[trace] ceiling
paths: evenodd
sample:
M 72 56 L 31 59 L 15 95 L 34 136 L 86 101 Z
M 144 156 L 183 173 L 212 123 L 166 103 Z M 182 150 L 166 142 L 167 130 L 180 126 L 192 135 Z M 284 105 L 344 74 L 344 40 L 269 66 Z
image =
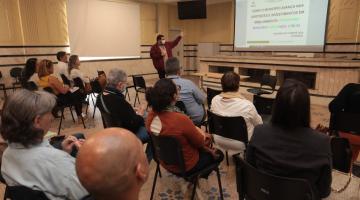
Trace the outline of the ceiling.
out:
M 181 1 L 186 1 L 184 0 L 140 0 L 138 1 L 145 2 L 160 3 L 175 3 Z M 233 0 L 206 0 L 207 2 L 207 4 L 213 4 L 225 2 L 229 2 Z

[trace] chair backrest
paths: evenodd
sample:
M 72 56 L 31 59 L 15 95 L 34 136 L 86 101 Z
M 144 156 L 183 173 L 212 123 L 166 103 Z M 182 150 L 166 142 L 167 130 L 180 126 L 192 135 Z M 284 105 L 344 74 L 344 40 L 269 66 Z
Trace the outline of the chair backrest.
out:
M 232 139 L 237 140 L 243 142 L 246 146 L 248 143 L 248 136 L 246 123 L 243 117 L 239 116 L 235 117 L 228 117 L 220 116 L 215 114 L 210 111 L 208 111 L 208 116 L 209 132 L 212 134 L 220 135 L 221 136 Z
M 157 136 L 152 133 L 150 134 L 151 138 L 153 147 L 154 157 L 155 161 L 162 161 L 164 164 L 178 166 L 181 172 L 180 174 L 184 176 L 185 176 L 185 162 L 183 156 L 182 148 L 181 145 L 176 138 L 168 136 Z
M 52 94 L 54 94 L 54 92 L 52 88 L 50 87 L 47 87 L 43 88 L 43 90 Z
M 11 77 L 16 79 L 17 82 L 19 79 L 20 79 L 22 71 L 22 68 L 18 67 L 13 67 L 15 68 L 10 69 L 10 75 Z
M 135 89 L 141 88 L 146 89 L 146 84 L 144 79 L 143 76 L 139 75 L 133 75 L 132 78 L 133 78 L 133 82 Z
M 267 98 L 263 97 L 259 95 L 254 95 L 253 98 L 253 103 L 256 108 L 257 112 L 261 115 L 261 114 L 270 115 L 272 114 L 272 109 L 275 99 Z
M 48 199 L 45 194 L 41 191 L 33 190 L 24 186 L 6 186 L 4 197 L 4 199 L 19 200 L 48 200 Z
M 349 142 L 347 138 L 333 137 L 331 139 L 331 145 L 333 168 L 340 171 L 345 173 L 349 173 L 351 168 L 352 158 L 352 151 Z
M 331 114 L 330 120 L 330 124 L 329 126 L 330 130 L 339 131 L 360 135 L 360 114 L 344 112 L 337 112 L 339 113 L 335 113 Z
M 3 76 L 1 70 L 0 72 L 0 80 Z
M 208 109 L 212 108 L 211 107 L 211 102 L 214 97 L 222 92 L 221 90 L 218 90 L 207 87 L 207 99 Z
M 25 82 L 27 83 L 23 86 L 24 88 L 29 90 L 34 91 L 38 90 L 38 86 L 32 81 L 28 81 L 30 82 Z
M 248 200 L 303 200 L 312 200 L 316 199 L 310 184 L 307 180 L 303 179 L 288 178 L 271 175 L 264 172 L 258 170 L 246 162 L 237 155 L 233 155 L 236 167 L 236 176 L 237 190 L 239 194 L 239 199 L 243 200 L 244 198 Z
M 183 101 L 177 101 L 175 105 L 176 107 L 180 109 L 180 110 L 186 114 L 187 114 L 186 106 L 185 105 Z
M 96 80 L 92 80 L 90 83 L 92 90 L 93 93 L 101 93 L 103 90 L 99 82 L 99 80 L 95 79 Z
M 112 115 L 110 109 L 109 111 L 109 106 L 105 105 L 106 107 L 105 109 L 104 106 L 105 103 L 101 101 L 102 95 L 103 94 L 99 94 L 98 98 L 96 102 L 98 109 L 100 110 L 101 116 L 103 123 L 104 128 L 117 127 L 122 127 L 122 122 L 120 119 L 116 118 Z
M 77 77 L 73 79 L 74 85 L 75 87 L 79 87 L 79 89 L 83 90 L 84 92 L 85 88 L 84 84 L 81 78 Z
M 262 89 L 264 85 L 265 86 L 266 86 L 270 87 L 272 91 L 274 91 L 276 86 L 277 81 L 277 77 L 275 76 L 270 75 L 268 74 L 264 74 L 261 81 L 260 86 Z
M 64 84 L 70 86 L 71 85 L 70 81 L 64 74 L 60 74 L 61 77 Z

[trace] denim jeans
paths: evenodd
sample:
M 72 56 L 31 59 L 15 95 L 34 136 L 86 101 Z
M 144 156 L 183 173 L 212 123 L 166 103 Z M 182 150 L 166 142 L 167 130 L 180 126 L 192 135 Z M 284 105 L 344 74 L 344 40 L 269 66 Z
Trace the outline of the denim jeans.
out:
M 145 151 L 147 158 L 149 162 L 152 160 L 153 156 L 152 150 L 152 146 L 150 138 L 150 136 L 147 131 L 145 127 L 143 126 L 141 127 L 140 127 L 136 133 L 136 136 L 140 139 L 143 144 L 146 143 L 147 143 L 147 146 Z

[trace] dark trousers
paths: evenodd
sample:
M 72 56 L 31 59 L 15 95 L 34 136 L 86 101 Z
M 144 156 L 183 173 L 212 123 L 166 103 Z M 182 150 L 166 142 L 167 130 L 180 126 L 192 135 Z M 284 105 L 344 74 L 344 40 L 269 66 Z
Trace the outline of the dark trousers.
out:
M 218 156 L 218 158 L 216 160 L 209 152 L 203 151 L 199 151 L 199 159 L 196 165 L 190 170 L 185 173 L 188 175 L 189 175 L 204 169 L 204 168 L 215 163 L 220 164 L 224 158 L 224 155 L 222 151 L 218 150 L 217 149 L 216 153 Z M 210 170 L 210 172 L 206 174 L 202 177 L 207 178 L 211 172 Z
M 82 112 L 82 104 L 84 97 L 84 95 L 78 90 L 73 93 L 69 92 L 65 94 L 60 94 L 56 97 L 58 97 L 57 103 L 58 101 L 58 106 L 64 106 L 71 105 L 75 107 L 75 109 L 77 116 L 80 116 Z
M 157 69 L 158 75 L 159 75 L 159 79 L 161 79 L 165 78 L 165 70 L 163 69 Z

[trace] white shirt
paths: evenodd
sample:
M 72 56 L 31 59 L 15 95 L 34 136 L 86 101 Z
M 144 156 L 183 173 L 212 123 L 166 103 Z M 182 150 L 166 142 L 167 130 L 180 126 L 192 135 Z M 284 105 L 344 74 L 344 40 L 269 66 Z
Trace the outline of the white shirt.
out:
M 211 111 L 215 114 L 222 116 L 233 117 L 238 116 L 242 116 L 246 122 L 248 134 L 248 139 L 250 140 L 255 126 L 263 123 L 261 117 L 258 113 L 253 103 L 243 98 L 224 98 L 220 95 L 216 95 L 212 100 L 211 107 Z M 222 146 L 226 146 L 226 149 L 244 149 L 243 143 L 238 141 L 227 138 L 221 136 L 215 135 L 215 142 L 218 141 L 218 143 L 223 144 Z M 240 148 L 239 143 L 242 143 L 241 147 Z
M 85 77 L 81 71 L 79 69 L 73 68 L 70 73 L 70 77 L 72 81 L 73 79 L 78 77 L 79 78 L 85 83 L 90 83 L 90 82 L 89 78 L 85 78 Z
M 8 147 L 3 153 L 2 160 L 1 172 L 6 182 L 10 186 L 15 186 L 20 185 L 25 186 L 34 190 L 39 190 L 44 192 L 49 199 L 61 200 L 64 199 L 77 200 L 82 198 L 88 194 L 88 193 L 79 182 L 75 168 L 75 159 L 65 152 L 52 147 L 47 140 L 43 140 L 43 142 L 37 145 L 31 146 L 27 148 L 18 143 L 10 143 Z
M 35 73 L 29 78 L 28 82 L 33 82 L 37 85 L 38 85 L 39 79 L 39 77 L 37 73 Z
M 60 61 L 59 61 L 57 65 L 54 68 L 54 74 L 59 80 L 63 80 L 62 79 L 60 75 L 63 74 L 68 78 L 69 78 L 68 67 L 68 63 L 67 63 Z

